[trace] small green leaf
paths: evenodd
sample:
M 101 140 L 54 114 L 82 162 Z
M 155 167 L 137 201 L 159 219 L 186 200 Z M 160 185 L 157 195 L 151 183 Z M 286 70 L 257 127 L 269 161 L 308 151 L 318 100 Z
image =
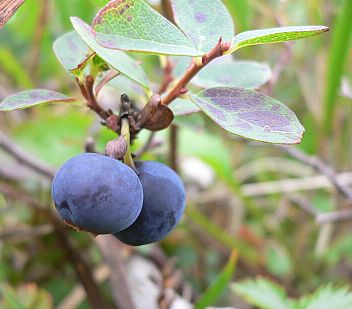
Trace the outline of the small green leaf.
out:
M 304 129 L 293 112 L 284 105 L 274 99 L 256 91 L 247 89 L 219 87 L 206 90 L 195 95 L 190 96 L 191 100 L 197 105 L 212 119 L 223 128 L 231 133 L 238 135 L 245 138 L 271 143 L 288 144 L 292 144 L 299 143 L 303 135 Z
M 274 283 L 270 281 L 263 278 L 258 278 L 255 280 L 246 280 L 238 283 L 232 284 L 232 290 L 249 302 L 249 303 L 262 309 L 291 309 L 292 307 L 290 302 L 285 292 L 281 287 Z
M 175 100 L 169 105 L 169 107 L 175 116 L 183 116 L 187 115 L 201 111 L 202 110 L 189 99 L 183 99 L 179 98 Z
M 330 285 L 319 288 L 313 294 L 300 299 L 295 309 L 321 309 L 342 308 L 352 308 L 352 294 L 348 288 L 344 287 L 336 288 Z
M 62 94 L 53 91 L 41 89 L 36 89 L 34 90 L 30 90 L 21 92 L 6 98 L 0 103 L 0 111 L 10 111 L 20 109 L 28 108 L 37 105 L 47 103 L 66 103 L 78 101 L 76 99 L 68 97 Z
M 171 0 L 171 5 L 176 23 L 193 43 L 193 44 L 197 49 L 205 53 L 213 48 L 222 36 L 223 41 L 231 41 L 234 35 L 234 28 L 231 16 L 226 8 L 220 0 L 204 1 L 182 0 Z
M 231 53 L 241 48 L 253 45 L 265 44 L 276 43 L 294 40 L 297 40 L 312 36 L 314 36 L 329 30 L 329 28 L 324 26 L 295 26 L 291 27 L 286 27 L 266 29 L 248 31 L 240 33 L 233 38 L 231 48 L 225 54 Z
M 108 3 L 97 15 L 93 22 L 93 27 L 96 32 L 96 39 L 98 43 L 107 48 L 124 50 L 137 52 L 161 54 L 176 55 L 201 56 L 203 53 L 196 50 L 192 43 L 181 31 L 165 18 L 152 8 L 143 0 L 116 0 Z
M 53 47 L 54 52 L 56 56 L 64 68 L 69 71 L 83 69 L 93 53 L 89 51 L 87 46 L 78 35 L 74 30 L 61 36 L 54 42 Z
M 223 269 L 217 277 L 212 285 L 202 294 L 200 298 L 197 302 L 194 307 L 196 309 L 201 309 L 206 308 L 211 305 L 220 297 L 224 290 L 228 285 L 233 276 L 235 269 L 238 255 L 236 250 L 233 250 L 229 259 L 227 263 Z
M 85 23 L 80 19 L 76 17 L 71 17 L 71 21 L 75 30 L 78 34 L 89 47 L 99 55 L 102 59 L 108 63 L 115 69 L 124 75 L 138 83 L 147 89 L 150 87 L 150 83 L 145 73 L 139 64 L 125 53 L 121 51 L 112 50 L 105 48 L 101 46 L 95 41 L 94 37 L 93 32 L 90 26 Z

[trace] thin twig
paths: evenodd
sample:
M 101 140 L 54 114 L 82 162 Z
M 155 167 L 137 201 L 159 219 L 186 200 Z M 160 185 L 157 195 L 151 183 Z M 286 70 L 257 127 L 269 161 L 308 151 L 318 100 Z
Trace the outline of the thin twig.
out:
M 14 157 L 18 162 L 23 164 L 29 167 L 40 174 L 50 178 L 53 178 L 55 171 L 51 168 L 37 159 L 32 156 L 19 146 L 3 133 L 0 133 L 0 148 L 6 152 Z
M 304 211 L 311 216 L 315 217 L 319 215 L 320 213 L 320 211 L 311 204 L 308 200 L 297 194 L 293 194 L 288 197 L 291 203 L 295 204 L 298 206 Z
M 314 156 L 310 156 L 306 154 L 297 148 L 293 147 L 283 146 L 279 146 L 279 148 L 298 160 L 312 167 L 320 173 L 326 176 L 329 180 L 335 187 L 337 191 L 350 201 L 352 201 L 352 189 L 342 184 L 333 168 L 324 162 L 319 158 Z
M 173 72 L 174 66 L 168 57 L 165 57 L 166 61 L 165 65 L 163 69 L 163 80 L 158 92 L 159 94 L 163 94 L 168 88 L 171 83 L 174 79 L 172 72 Z
M 185 88 L 187 85 L 197 73 L 207 65 L 213 60 L 223 55 L 230 47 L 230 42 L 222 42 L 222 39 L 220 38 L 217 44 L 212 50 L 202 57 L 200 65 L 194 58 L 191 64 L 183 76 L 168 93 L 162 101 L 162 104 L 167 105 L 171 103 L 174 100 L 180 95 L 185 93 Z
M 87 95 L 88 95 L 87 104 L 88 107 L 94 111 L 103 119 L 107 119 L 109 115 L 108 112 L 107 112 L 101 108 L 96 99 L 96 97 L 94 93 L 94 85 L 95 81 L 93 77 L 92 76 L 88 76 L 87 75 L 85 84 L 87 92 L 86 94 L 82 93 L 84 96 Z
M 289 63 L 291 60 L 293 55 L 293 51 L 292 48 L 294 43 L 292 42 L 284 42 L 284 51 L 282 52 L 278 62 L 277 63 L 272 73 L 272 75 L 271 79 L 268 84 L 266 91 L 266 94 L 270 96 L 273 94 L 274 88 L 279 80 L 282 73 L 285 68 Z M 279 16 L 275 15 L 276 22 L 279 27 L 280 27 L 284 26 L 280 19 Z
M 86 295 L 85 291 L 81 285 L 82 284 L 77 284 L 74 288 L 70 290 L 70 292 L 62 301 L 56 308 L 57 309 L 75 309 L 79 307 L 79 306 L 83 301 L 86 297 Z M 103 264 L 96 267 L 93 272 L 95 280 L 100 283 L 105 282 L 106 280 L 110 275 L 110 269 L 104 264 Z
M 26 0 L 2 0 L 0 3 L 0 29 L 3 27 L 16 12 L 25 1 Z
M 178 161 L 178 156 L 177 152 L 178 148 L 178 130 L 179 128 L 175 125 L 171 125 L 169 133 L 169 141 L 170 139 L 169 146 L 169 164 L 172 169 L 177 172 L 179 170 Z
M 299 178 L 293 178 L 271 181 L 249 184 L 245 184 L 241 186 L 243 196 L 248 197 L 258 196 L 282 193 L 290 193 L 299 191 L 303 191 L 325 189 L 333 189 L 334 187 L 330 180 L 324 175 L 319 175 L 315 176 Z M 339 183 L 344 186 L 351 185 L 352 183 L 352 173 L 343 173 L 336 175 L 336 177 Z
M 325 213 L 318 214 L 316 217 L 316 220 L 317 224 L 326 224 L 334 222 L 347 221 L 352 220 L 352 209 L 344 209 L 342 210 Z
M 89 265 L 85 261 L 79 252 L 74 248 L 69 240 L 69 236 L 66 227 L 47 206 L 40 203 L 26 192 L 18 187 L 15 189 L 11 186 L 0 181 L 0 192 L 11 199 L 20 200 L 40 212 L 46 219 L 46 220 L 52 224 L 55 230 L 55 234 L 60 245 L 64 249 L 72 264 L 75 270 L 77 275 L 86 291 L 88 299 L 92 308 L 97 309 L 110 308 L 110 307 L 105 300 L 101 292 L 95 282 L 92 276 Z
M 95 241 L 100 250 L 103 257 L 110 270 L 110 282 L 112 294 L 117 308 L 127 308 L 131 309 L 136 308 L 132 298 L 130 294 L 130 288 L 128 283 L 127 276 L 126 268 L 123 261 L 122 250 L 121 246 L 116 238 L 111 235 L 101 235 L 96 237 Z
M 279 60 L 272 73 L 272 76 L 269 82 L 266 90 L 266 94 L 270 96 L 271 95 L 273 94 L 274 88 L 280 78 L 281 75 L 284 69 L 288 64 L 292 58 L 293 54 L 292 50 L 293 42 L 285 42 L 285 49 L 284 51 L 281 55 Z
M 95 95 L 97 98 L 99 94 L 103 87 L 112 80 L 116 77 L 120 75 L 120 72 L 114 70 L 110 70 L 97 85 L 95 88 Z
M 41 43 L 43 39 L 46 27 L 48 21 L 49 9 L 49 4 L 50 4 L 48 0 L 42 0 L 39 7 L 40 7 L 39 17 L 37 21 L 32 47 L 32 53 L 29 61 L 30 65 L 29 71 L 30 71 L 37 85 L 39 82 L 39 65 L 40 59 Z

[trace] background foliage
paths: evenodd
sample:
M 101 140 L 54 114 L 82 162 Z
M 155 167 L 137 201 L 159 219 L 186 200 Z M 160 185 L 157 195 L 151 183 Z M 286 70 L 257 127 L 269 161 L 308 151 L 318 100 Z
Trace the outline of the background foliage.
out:
M 330 33 L 293 44 L 260 46 L 241 49 L 236 55 L 236 59 L 266 62 L 273 70 L 273 78 L 261 89 L 285 104 L 296 113 L 306 130 L 302 143 L 296 148 L 310 156 L 303 158 L 286 148 L 241 140 L 227 134 L 202 115 L 177 117 L 178 135 L 177 153 L 179 170 L 186 184 L 188 196 L 187 213 L 178 228 L 159 245 L 133 250 L 120 245 L 114 249 L 121 252 L 120 259 L 143 256 L 148 261 L 154 261 L 155 252 L 162 252 L 166 264 L 158 268 L 165 282 L 177 282 L 169 286 L 200 308 L 210 305 L 249 308 L 244 300 L 263 308 L 328 308 L 327 295 L 334 298 L 334 308 L 352 307 L 348 290 L 352 268 L 352 244 L 350 221 L 351 198 L 334 189 L 326 179 L 318 176 L 331 167 L 339 175 L 331 177 L 346 185 L 352 184 L 351 162 L 352 138 L 352 77 L 351 0 L 227 1 L 223 1 L 235 19 L 236 32 L 287 25 L 323 24 L 332 28 Z M 1 304 L 4 308 L 89 308 L 87 297 L 75 298 L 73 291 L 81 285 L 76 276 L 72 260 L 56 237 L 57 231 L 45 213 L 23 196 L 23 192 L 33 198 L 37 204 L 50 207 L 50 183 L 46 177 L 17 162 L 4 149 L 5 141 L 0 134 L 0 276 Z M 71 79 L 61 67 L 52 50 L 53 40 L 72 29 L 69 16 L 78 16 L 88 24 L 106 1 L 100 0 L 33 0 L 26 2 L 0 33 L 0 99 L 22 90 L 37 87 L 50 89 L 76 97 L 80 97 Z M 115 135 L 99 125 L 92 113 L 76 104 L 37 106 L 33 109 L 0 114 L 0 132 L 40 161 L 54 169 L 84 149 L 87 138 L 95 136 L 98 150 L 103 151 L 105 143 Z M 67 230 L 72 247 L 81 254 L 91 270 L 102 277 L 98 285 L 110 304 L 116 299 L 102 267 L 108 263 L 102 246 L 88 234 Z M 143 159 L 152 159 L 170 163 L 169 141 L 172 129 L 155 134 L 155 143 L 159 146 L 144 154 Z M 138 59 L 155 87 L 161 82 L 162 74 L 158 57 L 138 55 Z M 141 92 L 141 88 L 121 78 L 118 86 L 137 100 Z M 325 221 L 322 213 L 345 210 L 338 222 Z M 117 98 L 121 93 L 112 87 L 101 95 L 107 105 L 111 97 Z M 143 132 L 133 146 L 137 151 L 149 137 Z M 77 305 L 68 307 L 65 301 L 75 299 Z M 323 168 L 315 162 L 314 157 L 323 159 Z M 174 280 L 175 273 L 182 272 L 182 280 Z M 253 280 L 258 276 L 266 277 L 276 284 L 261 279 Z M 14 192 L 12 199 L 7 192 L 9 186 Z M 156 8 L 162 10 L 158 1 L 152 1 Z M 189 299 L 186 294 L 187 289 L 192 291 Z M 339 290 L 334 286 L 347 286 Z M 332 285 L 321 288 L 326 282 Z

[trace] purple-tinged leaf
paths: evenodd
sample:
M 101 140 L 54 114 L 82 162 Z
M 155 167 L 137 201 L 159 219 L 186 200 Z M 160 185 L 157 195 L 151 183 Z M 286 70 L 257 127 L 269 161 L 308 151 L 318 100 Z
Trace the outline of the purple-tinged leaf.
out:
M 81 70 L 83 70 L 89 60 L 94 54 L 94 52 L 90 52 L 88 47 L 75 31 L 72 31 L 61 36 L 54 42 L 53 47 L 54 52 L 56 56 L 64 68 L 69 71 L 75 73 L 79 74 Z
M 194 79 L 192 83 L 200 87 L 206 88 L 213 87 L 236 87 L 250 89 L 256 89 L 258 88 L 270 80 L 272 74 L 269 66 L 265 64 L 252 61 L 235 61 L 228 63 L 210 64 L 200 71 L 198 75 Z
M 41 104 L 50 103 L 66 103 L 77 102 L 77 100 L 73 98 L 68 97 L 64 95 L 53 91 L 41 89 L 32 90 L 24 91 L 8 97 L 3 100 L 0 104 L 0 111 L 9 111 L 27 108 L 37 105 Z
M 222 37 L 223 41 L 231 41 L 234 35 L 234 28 L 232 19 L 230 14 L 226 8 L 220 0 L 203 1 L 185 0 L 171 0 L 171 5 L 176 23 L 193 43 L 193 44 L 197 49 L 206 53 L 216 45 L 220 37 Z
M 156 11 L 143 0 L 112 0 L 103 9 L 99 11 L 93 22 L 93 27 L 96 32 L 96 39 L 98 43 L 107 48 L 112 49 L 117 49 L 136 52 L 172 55 L 202 56 L 204 53 L 196 50 L 191 41 L 174 25 Z
M 191 100 L 203 110 L 210 118 L 227 131 L 245 138 L 264 142 L 282 144 L 295 144 L 300 142 L 304 131 L 303 127 L 293 112 L 283 104 L 268 96 L 253 90 L 238 88 L 221 88 L 220 87 L 206 90 L 195 95 L 190 96 Z
M 189 99 L 184 99 L 178 98 L 172 102 L 169 106 L 175 116 L 183 116 L 199 112 L 202 110 Z

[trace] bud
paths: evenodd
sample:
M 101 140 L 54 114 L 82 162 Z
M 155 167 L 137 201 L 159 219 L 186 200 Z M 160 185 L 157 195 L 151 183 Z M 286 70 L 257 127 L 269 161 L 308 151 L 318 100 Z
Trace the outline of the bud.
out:
M 142 111 L 141 114 L 140 126 L 151 131 L 157 131 L 162 130 L 169 127 L 174 118 L 173 112 L 167 106 L 162 104 L 160 95 L 156 94 L 151 97 L 149 101 Z
M 121 136 L 107 143 L 105 150 L 105 154 L 110 157 L 116 159 L 123 159 L 124 156 L 127 151 L 127 147 L 128 147 L 127 143 L 123 136 L 121 134 Z

